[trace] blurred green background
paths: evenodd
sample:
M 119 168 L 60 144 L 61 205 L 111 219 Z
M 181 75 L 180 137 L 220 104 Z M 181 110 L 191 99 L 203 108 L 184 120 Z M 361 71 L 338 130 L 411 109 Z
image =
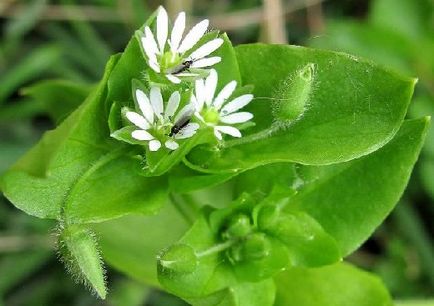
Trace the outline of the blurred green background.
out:
M 414 117 L 434 114 L 434 16 L 433 2 L 429 0 L 257 0 L 177 0 L 155 1 L 133 0 L 50 0 L 0 0 L 0 174 L 38 140 L 44 131 L 52 128 L 76 106 L 76 100 L 69 97 L 85 97 L 90 88 L 98 81 L 109 56 L 122 50 L 132 34 L 158 5 L 163 4 L 174 17 L 181 9 L 189 13 L 191 24 L 202 18 L 209 18 L 213 28 L 228 32 L 234 44 L 257 42 L 288 43 L 342 51 L 367 58 L 409 76 L 419 78 L 409 116 Z M 16 209 L 0 195 L 0 305 L 126 305 L 173 306 L 185 304 L 174 297 L 146 287 L 109 268 L 108 274 L 111 290 L 107 301 L 99 301 L 80 285 L 75 284 L 58 261 L 53 246 L 53 222 L 30 217 Z M 418 301 L 434 298 L 434 252 L 433 248 L 434 218 L 434 132 L 432 128 L 407 190 L 398 206 L 376 233 L 349 260 L 361 267 L 377 273 L 384 281 L 399 305 L 419 305 Z M 433 299 L 420 305 L 434 305 Z

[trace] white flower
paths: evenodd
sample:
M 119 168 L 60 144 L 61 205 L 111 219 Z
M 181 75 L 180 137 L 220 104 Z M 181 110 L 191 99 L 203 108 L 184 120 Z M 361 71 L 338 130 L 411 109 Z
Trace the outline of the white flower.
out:
M 218 80 L 218 76 L 216 71 L 212 69 L 209 75 L 206 79 L 202 79 L 196 80 L 195 87 L 195 91 L 191 98 L 191 101 L 195 107 L 195 114 L 200 120 L 208 125 L 213 127 L 215 136 L 220 140 L 222 139 L 222 133 L 230 135 L 234 137 L 241 137 L 241 132 L 235 127 L 228 125 L 223 125 L 220 123 L 227 124 L 236 124 L 246 122 L 253 118 L 253 114 L 246 112 L 236 112 L 251 102 L 253 98 L 253 94 L 245 94 L 228 101 L 228 99 L 233 93 L 237 85 L 236 81 L 229 82 L 215 97 L 215 93 Z
M 182 40 L 185 27 L 185 12 L 180 12 L 176 19 L 168 40 L 168 16 L 166 10 L 160 6 L 157 17 L 156 24 L 156 40 L 150 28 L 147 25 L 141 38 L 142 47 L 146 55 L 148 61 L 148 65 L 157 73 L 163 73 L 172 82 L 177 84 L 181 82 L 180 77 L 193 76 L 197 76 L 198 74 L 188 72 L 188 68 L 202 68 L 209 67 L 221 61 L 221 58 L 217 56 L 211 57 L 206 57 L 222 45 L 224 39 L 218 38 L 214 39 L 207 42 L 192 52 L 191 49 L 196 45 L 206 32 L 209 24 L 209 20 L 203 20 L 194 26 Z
M 177 112 L 180 102 L 180 95 L 178 91 L 172 93 L 165 109 L 160 89 L 157 87 L 151 87 L 149 98 L 142 90 L 136 88 L 135 97 L 141 114 L 131 111 L 126 112 L 126 118 L 138 128 L 131 133 L 131 137 L 140 141 L 149 141 L 149 151 L 156 151 L 160 149 L 162 142 L 164 142 L 165 147 L 171 150 L 175 150 L 180 146 L 175 140 L 185 139 L 193 136 L 199 127 L 198 123 L 189 123 L 189 116 L 193 115 L 194 108 L 190 103 Z

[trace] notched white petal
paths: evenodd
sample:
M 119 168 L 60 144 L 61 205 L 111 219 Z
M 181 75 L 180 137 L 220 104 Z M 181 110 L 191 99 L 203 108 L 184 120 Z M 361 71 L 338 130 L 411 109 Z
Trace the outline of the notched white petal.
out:
M 247 105 L 251 102 L 253 98 L 253 94 L 247 94 L 240 96 L 227 103 L 221 110 L 221 114 L 224 115 L 232 113 L 242 108 Z
M 225 85 L 225 86 L 220 92 L 214 100 L 213 105 L 218 111 L 227 99 L 231 96 L 235 89 L 237 85 L 237 82 L 234 80 Z
M 185 14 L 184 12 L 180 12 L 177 17 L 174 23 L 173 29 L 172 30 L 170 42 L 171 50 L 174 53 L 178 51 L 178 48 L 180 43 L 182 39 L 182 36 L 184 32 L 185 28 Z
M 131 133 L 132 138 L 133 138 L 137 140 L 146 141 L 153 140 L 154 138 L 150 133 L 144 130 L 136 130 Z
M 209 106 L 210 106 L 213 100 L 217 84 L 218 80 L 218 76 L 216 70 L 214 69 L 212 69 L 209 74 L 205 81 L 205 103 Z
M 132 123 L 136 126 L 145 130 L 150 128 L 150 126 L 147 120 L 142 116 L 134 112 L 130 112 L 132 111 L 126 113 L 126 118 Z
M 177 84 L 181 83 L 181 79 L 180 79 L 177 77 L 171 74 L 166 74 L 166 78 L 170 81 L 175 84 Z
M 178 108 L 180 100 L 180 95 L 178 91 L 176 91 L 171 94 L 171 95 L 168 102 L 165 113 L 164 115 L 166 119 L 172 118 Z
M 163 100 L 160 89 L 159 87 L 151 87 L 150 94 L 150 101 L 155 114 L 157 115 L 157 117 L 161 119 L 163 115 L 164 110 L 163 105 Z
M 143 47 L 145 48 L 149 48 L 149 52 L 154 54 L 158 54 L 160 53 L 156 42 L 154 36 L 152 32 L 148 26 L 146 26 L 145 29 L 145 36 L 147 44 Z
M 213 57 L 207 58 L 203 58 L 194 62 L 193 63 L 190 67 L 195 68 L 203 68 L 213 66 L 213 65 L 218 63 L 221 61 L 221 57 L 217 56 Z
M 197 59 L 197 60 L 209 55 L 217 49 L 222 45 L 224 41 L 220 38 L 216 38 L 206 43 L 194 51 L 190 56 L 193 59 Z
M 165 143 L 165 147 L 171 150 L 176 150 L 179 146 L 180 145 L 176 142 L 172 140 L 167 140 Z
M 157 17 L 157 39 L 161 54 L 163 54 L 168 35 L 168 16 L 166 10 L 161 6 L 160 5 Z
M 178 50 L 178 52 L 183 53 L 191 49 L 202 37 L 205 33 L 208 27 L 209 23 L 210 22 L 206 19 L 205 19 L 194 26 L 188 33 L 185 37 L 180 46 Z
M 231 124 L 243 123 L 248 121 L 253 118 L 253 114 L 252 114 L 248 112 L 236 112 L 238 113 L 233 113 L 226 116 L 221 117 L 220 120 L 220 121 L 224 123 Z
M 152 124 L 154 120 L 154 112 L 152 108 L 149 100 L 147 96 L 142 90 L 138 89 L 136 89 L 136 99 L 140 109 L 142 113 L 146 119 L 150 124 Z
M 161 142 L 157 140 L 154 139 L 149 142 L 149 150 L 152 151 L 158 151 L 161 146 Z
M 238 138 L 242 136 L 240 131 L 236 128 L 231 126 L 215 126 L 214 129 L 214 131 L 218 131 L 221 133 L 227 134 L 231 136 L 236 137 Z M 220 137 L 219 139 L 221 139 Z

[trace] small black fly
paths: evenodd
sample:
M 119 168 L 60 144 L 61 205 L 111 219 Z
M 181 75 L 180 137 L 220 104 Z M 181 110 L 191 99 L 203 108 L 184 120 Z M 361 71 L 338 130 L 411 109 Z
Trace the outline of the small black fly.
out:
M 191 121 L 191 117 L 193 116 L 194 110 L 193 108 L 187 108 L 177 121 L 172 127 L 170 132 L 169 135 L 170 136 L 176 135 L 178 133 Z
M 195 60 L 191 59 L 193 60 L 187 60 L 183 62 L 179 65 L 173 68 L 170 72 L 172 74 L 176 74 L 174 75 L 181 73 L 185 71 L 188 71 L 191 66 L 195 61 Z

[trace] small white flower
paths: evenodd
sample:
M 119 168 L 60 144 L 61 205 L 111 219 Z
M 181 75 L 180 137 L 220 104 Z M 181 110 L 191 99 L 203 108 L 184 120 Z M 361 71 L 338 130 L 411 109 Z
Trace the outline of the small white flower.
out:
M 160 6 L 157 17 L 156 24 L 156 39 L 150 28 L 147 25 L 141 38 L 141 44 L 147 58 L 149 67 L 158 73 L 163 73 L 172 83 L 179 84 L 181 81 L 180 77 L 186 77 L 197 76 L 198 74 L 187 72 L 188 68 L 204 68 L 209 67 L 221 61 L 221 58 L 217 56 L 211 57 L 206 57 L 220 47 L 223 43 L 223 39 L 219 38 L 214 39 L 207 42 L 192 52 L 191 50 L 205 34 L 209 25 L 209 21 L 205 19 L 194 26 L 182 40 L 185 28 L 185 12 L 180 12 L 176 19 L 169 39 L 168 24 L 169 22 L 166 10 Z
M 130 111 L 126 112 L 126 118 L 138 128 L 131 133 L 131 137 L 140 141 L 149 141 L 149 151 L 158 151 L 164 141 L 164 146 L 171 150 L 175 150 L 180 146 L 175 140 L 185 139 L 193 136 L 199 127 L 199 123 L 190 123 L 185 119 L 189 114 L 193 114 L 194 107 L 190 104 L 186 105 L 182 109 L 178 111 L 180 100 L 180 95 L 178 91 L 173 92 L 168 101 L 165 109 L 163 99 L 159 87 L 151 87 L 149 98 L 142 90 L 136 88 L 135 97 L 141 113 Z M 176 126 L 176 133 L 173 131 Z
M 247 122 L 254 117 L 250 112 L 236 112 L 251 102 L 253 98 L 253 94 L 245 94 L 228 101 L 228 99 L 233 93 L 237 85 L 236 81 L 230 81 L 215 97 L 215 93 L 218 80 L 218 76 L 216 71 L 212 69 L 209 75 L 206 79 L 202 79 L 196 80 L 195 87 L 195 91 L 191 98 L 191 102 L 195 107 L 195 113 L 196 117 L 209 126 L 213 127 L 215 136 L 220 140 L 222 140 L 222 133 L 230 135 L 234 137 L 241 137 L 241 133 L 236 127 L 221 124 L 235 124 Z

